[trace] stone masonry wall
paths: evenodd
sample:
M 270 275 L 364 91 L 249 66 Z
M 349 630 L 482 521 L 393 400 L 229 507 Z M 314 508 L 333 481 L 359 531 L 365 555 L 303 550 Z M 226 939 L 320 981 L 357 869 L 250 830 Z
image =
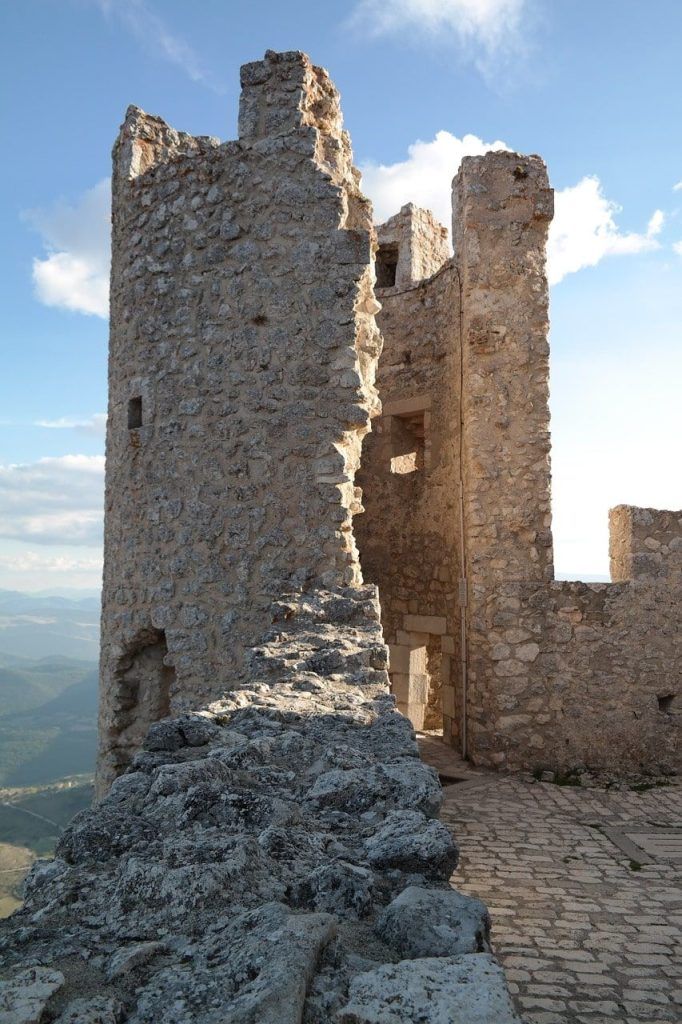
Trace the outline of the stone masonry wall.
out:
M 497 586 L 488 593 L 485 605 L 471 619 L 470 667 L 473 696 L 469 706 L 471 743 L 478 763 L 508 768 L 568 770 L 586 768 L 619 776 L 644 773 L 665 774 L 681 767 L 679 703 L 682 699 L 682 640 L 679 626 L 682 588 L 650 580 L 608 584 L 555 582 L 547 584 L 513 582 Z
M 459 611 L 456 600 L 459 557 L 459 402 L 458 393 L 459 335 L 459 292 L 456 272 L 450 260 L 442 265 L 444 229 L 422 211 L 410 206 L 377 230 L 380 247 L 388 240 L 402 252 L 412 253 L 416 275 L 425 267 L 437 269 L 430 277 L 402 278 L 394 288 L 376 288 L 382 307 L 377 319 L 385 341 L 376 378 L 383 408 L 363 446 L 362 464 L 358 476 L 366 512 L 354 522 L 365 579 L 379 585 L 384 635 L 390 647 L 391 686 L 400 707 L 417 728 L 442 728 L 445 713 L 448 735 L 456 731 L 452 660 L 459 656 Z
M 553 582 L 550 517 L 547 304 L 544 250 L 553 201 L 541 159 L 497 152 L 478 158 L 465 158 L 453 187 L 453 237 L 462 279 L 463 425 L 466 573 L 468 580 L 467 636 L 469 753 L 477 763 L 506 768 L 591 769 L 617 773 L 666 772 L 680 767 L 680 717 L 676 714 L 682 684 L 679 574 L 680 514 L 620 506 L 611 513 L 611 553 L 614 579 L 633 582 L 603 585 Z
M 609 511 L 609 523 L 611 578 L 615 581 L 644 578 L 682 582 L 682 513 L 621 505 Z
M 239 141 L 223 143 L 176 133 L 159 119 L 130 107 L 114 150 L 112 283 L 102 636 L 99 787 L 101 792 L 131 759 L 159 710 L 177 712 L 237 684 L 244 673 L 243 652 L 263 634 L 272 600 L 288 587 L 349 585 L 361 578 L 350 520 L 357 506 L 353 480 L 369 416 L 376 404 L 372 378 L 381 340 L 374 322 L 371 210 L 359 191 L 336 92 L 326 73 L 299 54 L 269 54 L 265 60 L 243 67 Z M 149 658 L 150 646 L 163 657 Z
M 545 271 L 545 246 L 553 199 L 542 160 L 513 153 L 492 153 L 464 160 L 453 186 L 453 236 L 456 255 L 428 279 L 415 281 L 411 254 L 423 246 L 425 267 L 440 252 L 441 234 L 422 212 L 409 205 L 378 230 L 379 256 L 398 257 L 395 285 L 376 290 L 383 307 L 378 319 L 386 341 L 376 381 L 384 410 L 367 441 L 360 475 L 366 514 L 358 520 L 359 543 L 366 577 L 379 585 L 385 636 L 391 649 L 391 684 L 401 707 L 417 727 L 444 727 L 445 740 L 463 742 L 461 706 L 466 702 L 467 752 L 476 762 L 498 767 L 565 770 L 584 767 L 618 773 L 665 772 L 680 766 L 680 584 L 682 560 L 682 514 L 619 506 L 610 513 L 612 574 L 617 586 L 553 582 L 549 458 L 548 295 Z M 460 596 L 466 601 L 466 683 L 461 669 L 459 635 Z M 414 447 L 417 422 L 424 428 L 424 442 L 414 461 L 404 454 Z M 463 498 L 464 566 L 460 557 L 460 451 Z
M 390 294 L 385 290 L 390 287 L 398 289 L 409 288 L 435 274 L 451 258 L 447 230 L 435 218 L 431 212 L 408 203 L 398 213 L 377 227 L 379 248 L 376 259 L 377 287 L 385 295 Z M 392 284 L 387 283 L 390 276 L 394 278 Z

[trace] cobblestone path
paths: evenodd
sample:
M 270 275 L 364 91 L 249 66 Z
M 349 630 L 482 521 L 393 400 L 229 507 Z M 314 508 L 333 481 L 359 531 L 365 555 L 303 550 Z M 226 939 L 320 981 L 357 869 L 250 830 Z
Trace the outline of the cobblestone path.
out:
M 446 787 L 442 819 L 453 828 L 461 851 L 460 864 L 451 881 L 459 890 L 480 896 L 490 907 L 495 952 L 504 966 L 521 1014 L 529 1024 L 575 1024 L 682 1022 L 682 845 L 670 829 L 679 827 L 682 841 L 682 788 L 678 785 L 641 792 L 582 789 L 488 774 L 472 774 L 424 748 L 424 757 L 441 771 L 467 777 L 467 781 Z M 647 864 L 635 859 L 636 850 L 626 843 L 623 851 L 604 829 L 617 839 L 630 830 L 636 841 L 660 851 Z M 639 828 L 664 835 L 652 841 L 635 831 Z

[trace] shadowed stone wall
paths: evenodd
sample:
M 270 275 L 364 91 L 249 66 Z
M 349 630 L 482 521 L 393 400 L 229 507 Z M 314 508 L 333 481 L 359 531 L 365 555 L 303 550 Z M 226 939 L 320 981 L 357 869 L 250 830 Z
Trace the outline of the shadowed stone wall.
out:
M 375 289 L 382 307 L 377 319 L 385 342 L 376 379 L 383 409 L 364 442 L 359 480 L 366 512 L 354 522 L 365 578 L 379 586 L 384 634 L 390 649 L 391 684 L 400 708 L 418 729 L 445 727 L 450 737 L 456 735 L 453 660 L 459 656 L 459 610 L 456 599 L 459 568 L 459 291 L 457 273 L 447 250 L 445 229 L 427 212 L 410 205 L 378 229 L 379 260 L 384 246 L 392 247 L 399 257 L 396 285 Z

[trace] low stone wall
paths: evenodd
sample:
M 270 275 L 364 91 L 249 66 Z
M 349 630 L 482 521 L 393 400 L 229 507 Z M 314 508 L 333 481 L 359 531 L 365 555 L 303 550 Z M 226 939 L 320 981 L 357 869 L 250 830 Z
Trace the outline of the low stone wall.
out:
M 682 582 L 682 512 L 621 505 L 610 510 L 609 519 L 611 578 L 615 581 L 634 579 L 651 579 Z
M 682 699 L 682 638 L 679 627 L 682 586 L 658 581 L 635 581 L 600 585 L 577 582 L 506 583 L 479 593 L 470 625 L 470 725 L 474 758 L 478 763 L 512 768 L 587 769 L 610 772 L 621 777 L 639 773 L 665 774 L 681 767 L 679 703 Z
M 436 772 L 420 762 L 410 723 L 398 713 L 387 687 L 387 650 L 382 640 L 374 586 L 299 595 L 275 603 L 271 630 L 249 656 L 251 682 L 198 712 L 155 723 L 131 766 L 96 808 L 79 814 L 61 838 L 55 861 L 39 861 L 27 879 L 25 907 L 0 926 L 0 1020 L 83 1024 L 399 1024 L 459 1020 L 474 1024 L 508 1024 L 517 1021 L 502 973 L 489 952 L 489 921 L 484 905 L 447 887 L 458 858 L 450 832 L 436 819 L 442 796 Z

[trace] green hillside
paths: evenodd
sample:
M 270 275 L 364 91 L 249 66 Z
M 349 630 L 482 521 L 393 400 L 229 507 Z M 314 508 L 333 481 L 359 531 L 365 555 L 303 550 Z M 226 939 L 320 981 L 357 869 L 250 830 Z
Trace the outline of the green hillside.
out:
M 97 668 L 95 664 L 63 658 L 48 658 L 33 662 L 22 662 L 10 668 L 0 669 L 0 786 L 23 786 L 44 785 L 66 777 L 93 772 L 96 748 L 97 698 Z

